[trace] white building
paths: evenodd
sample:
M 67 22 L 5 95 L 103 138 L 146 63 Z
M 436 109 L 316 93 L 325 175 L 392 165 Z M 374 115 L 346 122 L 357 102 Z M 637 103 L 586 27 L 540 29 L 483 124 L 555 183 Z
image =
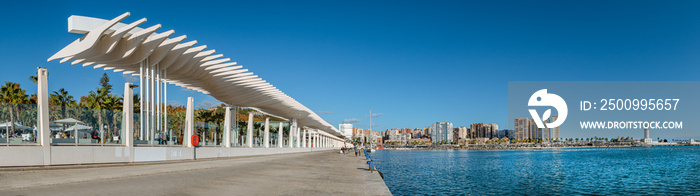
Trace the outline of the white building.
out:
M 646 128 L 644 130 L 644 143 L 652 143 L 652 139 L 650 137 L 649 130 L 650 129 Z
M 454 128 L 456 131 L 458 135 L 458 140 L 464 140 L 468 139 L 469 129 L 469 128 L 463 126 L 461 127 Z
M 560 138 L 560 127 L 556 127 L 552 129 L 552 135 L 551 139 L 554 140 L 559 140 Z M 556 121 L 558 119 L 558 115 L 552 115 L 551 120 L 552 118 L 552 122 Z
M 430 129 L 430 134 L 432 142 L 441 142 L 443 141 L 448 142 L 452 142 L 453 140 L 453 127 L 452 123 L 448 122 L 437 122 L 431 126 Z
M 344 123 L 339 125 L 339 130 L 341 134 L 347 138 L 351 138 L 353 133 L 353 125 L 348 123 Z

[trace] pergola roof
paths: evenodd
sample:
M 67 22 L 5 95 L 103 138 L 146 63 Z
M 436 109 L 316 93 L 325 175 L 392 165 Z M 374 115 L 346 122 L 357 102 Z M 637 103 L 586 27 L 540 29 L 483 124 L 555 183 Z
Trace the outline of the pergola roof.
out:
M 131 14 L 127 12 L 111 20 L 72 15 L 68 21 L 70 32 L 84 35 L 50 57 L 48 61 L 60 59 L 61 64 L 69 61 L 73 64 L 81 64 L 127 74 L 139 75 L 140 63 L 144 62 L 151 67 L 158 64 L 161 70 L 166 70 L 167 74 L 165 82 L 207 94 L 220 101 L 254 109 L 266 114 L 287 119 L 296 118 L 299 125 L 322 130 L 331 135 L 344 138 L 338 130 L 315 113 L 258 76 L 234 62 L 229 58 L 222 58 L 224 54 L 216 54 L 215 50 L 208 50 L 206 45 L 195 46 L 197 41 L 182 42 L 186 39 L 186 35 L 170 38 L 175 31 L 171 30 L 160 33 L 155 32 L 161 28 L 160 24 L 144 28 L 137 27 L 147 21 L 145 18 L 126 24 L 119 22 Z

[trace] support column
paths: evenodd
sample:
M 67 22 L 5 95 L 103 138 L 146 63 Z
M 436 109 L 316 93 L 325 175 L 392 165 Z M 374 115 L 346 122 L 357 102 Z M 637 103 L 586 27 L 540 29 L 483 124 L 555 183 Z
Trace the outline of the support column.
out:
M 140 112 L 139 121 L 140 122 L 139 127 L 139 138 L 140 140 L 144 140 L 144 134 L 145 136 L 144 129 L 145 131 L 144 118 L 144 68 L 144 64 L 142 61 L 140 64 L 139 76 L 140 86 L 139 90 L 140 92 L 139 97 L 140 105 L 139 103 L 140 108 Z
M 231 107 L 225 107 L 224 131 L 224 137 L 225 147 L 230 148 L 231 146 L 231 120 L 232 122 L 231 115 Z
M 133 88 L 135 86 L 127 82 L 124 87 L 123 107 L 122 112 L 123 110 L 123 134 L 120 136 L 124 146 L 126 147 L 125 151 L 125 156 L 127 156 L 126 154 L 129 154 L 129 162 L 134 162 L 134 156 L 132 155 L 134 151 L 134 136 L 133 138 L 134 129 L 133 114 L 134 116 L 133 105 Z
M 296 140 L 295 145 L 296 148 L 300 148 L 301 146 L 301 139 L 300 134 L 301 136 L 300 132 L 301 133 L 300 129 L 297 125 L 295 133 Z
M 239 107 L 237 107 L 232 103 L 233 108 L 232 112 L 233 112 L 232 118 L 233 118 L 232 122 L 233 124 L 232 133 L 230 139 L 233 143 L 234 141 L 236 146 L 240 146 L 239 139 L 241 137 L 239 134 L 238 119 L 239 111 Z
M 279 123 L 278 134 L 278 141 L 277 139 L 278 144 L 278 148 L 283 148 L 283 130 L 284 132 L 283 122 L 281 122 Z
M 150 107 L 149 126 L 150 126 L 149 133 L 149 143 L 153 145 L 154 144 L 155 136 L 155 131 L 157 130 L 156 125 L 156 109 L 155 104 L 157 100 L 156 99 L 156 89 L 155 82 L 156 74 L 155 69 L 156 68 L 152 67 L 150 68 L 151 74 L 150 80 L 149 86 L 150 84 L 150 104 L 149 102 Z M 149 59 L 146 59 L 147 65 L 149 65 L 148 60 Z
M 253 132 L 254 114 L 251 112 L 249 112 L 248 118 L 246 142 L 247 140 L 247 147 L 252 148 L 253 146 Z
M 194 133 L 194 98 L 192 97 L 188 97 L 186 115 L 186 134 L 184 140 L 186 143 L 185 145 L 188 147 L 193 147 L 191 140 L 192 136 Z
M 269 129 L 269 118 L 268 116 L 265 120 L 264 129 L 264 146 L 265 148 L 269 148 L 270 144 Z
M 167 137 L 168 137 L 168 141 L 171 141 L 172 137 L 172 130 L 168 128 L 167 108 L 167 85 L 166 80 L 167 74 L 167 70 L 163 70 L 163 76 L 162 80 L 163 86 L 163 92 L 162 90 L 163 96 L 163 100 L 164 106 L 163 104 L 164 109 L 163 110 L 164 114 L 163 123 L 163 130 L 169 133 Z
M 38 92 L 37 93 L 37 120 L 38 124 L 37 131 L 38 132 L 37 141 L 42 147 L 43 161 L 43 165 L 51 165 L 51 157 L 50 134 L 49 117 L 48 88 L 48 84 L 47 77 L 48 73 L 46 68 L 38 68 L 37 75 Z
M 314 141 L 315 141 L 314 136 L 316 134 L 312 133 L 313 129 L 309 131 L 309 147 L 311 148 L 315 148 Z
M 319 138 L 319 133 L 318 131 L 320 130 L 315 130 L 318 132 L 314 134 L 314 148 L 319 148 L 319 140 L 318 142 Z
M 144 92 L 143 99 L 141 100 L 143 105 L 142 114 L 141 118 L 143 118 L 144 134 L 145 137 L 142 139 L 150 141 L 150 129 L 151 131 L 150 122 L 150 105 L 151 101 L 150 99 L 151 95 L 150 80 L 150 68 L 144 60 L 144 68 L 145 76 L 144 78 L 145 82 L 142 86 L 143 89 L 144 87 Z
M 127 82 L 124 87 L 123 108 L 123 119 L 124 117 L 123 123 L 124 131 L 123 135 L 120 135 L 124 146 L 129 147 L 133 147 L 133 135 L 132 137 L 133 131 L 133 93 L 132 84 Z
M 162 133 L 161 126 L 161 120 L 162 122 L 161 113 L 161 97 L 160 78 L 160 74 L 161 72 L 157 63 L 154 67 L 156 71 L 155 84 L 155 93 L 156 91 L 155 98 L 155 126 L 154 131 L 155 129 L 154 140 L 157 136 L 162 142 L 162 138 L 160 138 L 160 134 Z M 160 142 L 157 143 L 160 144 Z
M 293 148 L 294 147 L 293 142 L 294 144 L 294 133 L 295 127 L 294 129 L 295 124 L 293 120 L 290 124 L 290 128 L 288 138 L 288 142 L 289 140 L 288 144 L 289 148 Z
M 302 147 L 304 148 L 308 148 L 307 144 L 307 140 L 306 138 L 307 134 L 307 130 L 305 129 L 303 130 L 302 141 Z

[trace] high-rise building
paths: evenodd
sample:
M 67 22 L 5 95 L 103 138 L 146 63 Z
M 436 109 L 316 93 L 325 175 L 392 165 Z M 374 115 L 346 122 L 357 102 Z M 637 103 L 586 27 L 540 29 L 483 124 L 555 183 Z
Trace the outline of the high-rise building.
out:
M 545 141 L 549 141 L 547 140 L 551 138 L 551 128 L 540 128 L 536 129 L 536 137 L 533 139 L 539 139 Z M 544 124 L 551 123 L 551 118 L 543 121 Z
M 490 123 L 487 131 L 488 133 L 488 138 L 494 138 L 498 137 L 498 132 L 499 126 L 495 123 Z
M 550 139 L 555 140 L 559 140 L 560 138 L 560 136 L 559 127 L 554 127 L 556 128 L 553 128 L 552 138 Z M 558 115 L 552 115 L 552 122 L 556 121 L 558 119 Z
M 437 122 L 431 126 L 430 129 L 430 134 L 432 142 L 452 142 L 453 140 L 453 127 L 452 123 L 446 122 Z
M 378 140 L 379 139 L 381 139 L 380 134 L 379 132 L 375 131 L 368 130 L 356 128 L 352 128 L 352 137 L 353 139 L 358 138 L 360 138 L 360 141 L 363 142 L 375 144 Z
M 468 139 L 469 129 L 470 128 L 464 127 L 457 127 L 456 129 L 455 127 L 458 136 L 457 139 L 460 140 L 464 140 Z
M 469 134 L 468 134 L 470 139 L 491 139 L 495 137 L 498 137 L 498 125 L 495 123 L 486 124 L 482 123 L 475 123 L 470 125 Z
M 545 141 L 550 140 L 554 138 L 559 138 L 559 128 L 538 128 L 536 124 L 533 119 L 525 117 L 515 118 L 514 125 L 514 133 L 515 139 L 537 139 Z M 557 115 L 553 115 L 552 118 L 547 119 L 543 121 L 544 124 L 552 122 L 557 119 Z
M 422 129 L 415 129 L 412 134 L 412 138 L 418 138 L 418 139 L 422 138 L 424 134 Z
M 515 118 L 514 123 L 514 133 L 515 137 L 512 139 L 531 139 L 531 131 L 534 125 L 535 126 L 536 126 L 534 122 L 531 118 L 521 117 L 517 118 Z
M 649 129 L 647 128 L 645 128 L 644 131 L 644 143 L 651 143 L 652 141 L 651 137 L 650 139 Z
M 510 130 L 506 129 L 507 130 L 499 130 L 498 133 L 498 138 L 503 138 L 514 139 L 515 137 L 514 130 Z
M 339 130 L 344 137 L 348 138 L 352 137 L 353 131 L 353 125 L 348 123 L 344 123 L 339 125 Z
M 388 130 L 384 132 L 388 132 L 387 135 L 388 137 L 385 139 L 390 140 L 398 140 L 399 134 L 400 134 L 400 130 L 398 129 L 390 129 L 392 130 Z

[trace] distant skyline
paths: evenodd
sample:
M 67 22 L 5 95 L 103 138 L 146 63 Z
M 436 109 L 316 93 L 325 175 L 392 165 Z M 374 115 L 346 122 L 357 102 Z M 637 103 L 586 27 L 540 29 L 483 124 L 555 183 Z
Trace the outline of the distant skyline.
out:
M 92 1 L 38 2 L 0 1 L 0 15 L 3 19 L 3 29 L 0 33 L 0 80 L 19 82 L 29 95 L 36 92 L 36 86 L 27 78 L 36 73 L 36 67 L 47 67 L 49 72 L 49 91 L 65 88 L 77 99 L 96 88 L 104 70 L 55 61 L 47 63 L 47 58 L 80 36 L 67 31 L 67 19 L 71 14 L 110 19 L 126 12 L 132 12 L 126 23 L 147 17 L 145 26 L 163 24 L 159 32 L 175 29 L 174 36 L 185 35 L 237 62 L 320 115 L 334 126 L 344 122 L 352 122 L 359 128 L 369 129 L 369 108 L 377 116 L 372 119 L 373 130 L 381 131 L 392 128 L 416 128 L 428 126 L 436 122 L 451 122 L 457 127 L 477 123 L 495 123 L 508 128 L 508 81 L 697 81 L 700 70 L 700 11 L 700 1 L 396 1 L 228 1 L 201 3 L 186 1 L 155 2 L 141 1 L 123 1 L 115 2 Z M 217 106 L 219 102 L 207 95 L 170 86 L 168 97 L 171 104 L 182 105 L 188 96 L 193 96 L 198 107 Z M 134 77 L 107 71 L 118 95 L 123 92 L 123 82 L 134 81 Z

